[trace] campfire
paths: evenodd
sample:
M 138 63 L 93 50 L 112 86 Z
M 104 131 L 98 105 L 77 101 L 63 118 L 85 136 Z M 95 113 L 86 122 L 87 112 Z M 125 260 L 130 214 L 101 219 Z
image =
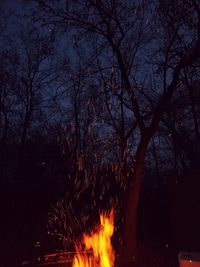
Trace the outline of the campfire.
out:
M 114 230 L 114 211 L 113 209 L 108 213 L 104 212 L 100 214 L 100 223 L 95 229 L 88 234 L 84 233 L 82 239 L 81 244 L 76 245 L 76 254 L 73 260 L 72 267 L 114 267 L 115 253 L 111 243 L 111 238 L 113 234 Z

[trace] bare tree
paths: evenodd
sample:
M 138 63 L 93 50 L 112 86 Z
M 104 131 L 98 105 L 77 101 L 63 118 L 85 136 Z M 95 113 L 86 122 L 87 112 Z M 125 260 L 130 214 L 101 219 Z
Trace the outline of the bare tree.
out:
M 40 17 L 43 25 L 52 25 L 56 31 L 77 31 L 84 36 L 82 44 L 85 48 L 88 44 L 87 56 L 91 59 L 91 52 L 98 52 L 100 56 L 102 69 L 110 66 L 110 72 L 112 72 L 112 67 L 110 59 L 113 59 L 114 66 L 118 69 L 121 82 L 125 91 L 122 96 L 124 103 L 127 101 L 132 115 L 133 121 L 137 125 L 135 133 L 137 142 L 134 148 L 135 154 L 134 158 L 132 162 L 133 174 L 131 183 L 127 191 L 125 224 L 124 228 L 123 265 L 131 266 L 137 256 L 137 218 L 138 204 L 141 186 L 144 163 L 146 152 L 150 141 L 158 127 L 162 117 L 173 95 L 174 91 L 180 88 L 181 75 L 188 67 L 196 65 L 200 58 L 200 7 L 197 1 L 193 0 L 162 2 L 153 3 L 146 1 L 96 1 L 92 0 L 82 1 L 61 1 L 54 3 L 47 1 L 38 0 L 36 2 L 40 11 Z M 150 98 L 152 102 L 152 91 L 148 84 L 149 82 L 149 77 L 154 77 L 154 92 L 157 92 L 157 96 L 151 105 L 144 105 L 144 95 L 146 100 Z M 141 95 L 141 88 L 145 89 Z M 121 126 L 123 129 L 123 120 Z
M 22 114 L 21 137 L 20 141 L 22 146 L 23 146 L 26 140 L 33 116 L 37 115 L 39 106 L 41 105 L 45 97 L 44 92 L 45 87 L 51 82 L 54 71 L 52 68 L 50 70 L 50 56 L 52 56 L 54 45 L 53 41 L 51 36 L 46 36 L 36 32 L 32 34 L 23 31 L 23 33 L 21 32 L 20 40 L 19 41 L 20 49 L 18 49 L 19 60 L 19 64 L 17 72 L 17 76 L 18 86 L 16 89 L 16 95 L 21 103 Z

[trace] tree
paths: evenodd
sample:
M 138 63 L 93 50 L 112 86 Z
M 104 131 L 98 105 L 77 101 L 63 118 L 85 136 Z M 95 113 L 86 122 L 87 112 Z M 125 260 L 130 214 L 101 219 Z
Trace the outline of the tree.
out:
M 129 190 L 127 191 L 125 225 L 124 230 L 123 265 L 131 266 L 137 256 L 137 218 L 138 204 L 140 193 L 145 156 L 150 141 L 158 128 L 162 117 L 175 91 L 180 88 L 181 76 L 186 69 L 192 66 L 196 66 L 200 58 L 200 7 L 197 1 L 193 0 L 163 2 L 133 1 L 96 1 L 92 0 L 82 1 L 61 1 L 57 2 L 38 0 L 36 2 L 40 11 L 40 17 L 43 25 L 52 25 L 56 30 L 63 31 L 77 31 L 85 37 L 81 40 L 84 48 L 88 43 L 88 58 L 90 58 L 91 52 L 97 53 L 101 59 L 101 69 L 110 68 L 110 74 L 112 71 L 112 64 L 117 69 L 125 92 L 122 96 L 124 106 L 127 100 L 133 122 L 137 125 L 135 135 L 137 140 L 134 148 L 135 154 L 134 158 L 132 162 L 133 174 L 131 186 L 127 180 Z M 153 77 L 154 82 L 153 91 L 149 83 Z M 152 100 L 152 95 L 156 92 L 157 97 Z
M 199 97 L 198 86 L 199 82 L 196 80 L 192 80 L 188 84 L 188 78 L 184 74 L 182 82 L 182 88 L 181 92 L 177 91 L 171 103 L 168 107 L 167 111 L 162 121 L 161 125 L 163 133 L 164 138 L 168 139 L 168 142 L 171 146 L 171 151 L 174 159 L 173 160 L 174 170 L 180 174 L 184 171 L 189 168 L 197 168 L 199 159 L 198 157 L 199 153 L 199 120 L 197 115 L 199 108 Z M 189 72 L 186 74 L 189 75 Z M 187 84 L 184 82 L 187 81 Z

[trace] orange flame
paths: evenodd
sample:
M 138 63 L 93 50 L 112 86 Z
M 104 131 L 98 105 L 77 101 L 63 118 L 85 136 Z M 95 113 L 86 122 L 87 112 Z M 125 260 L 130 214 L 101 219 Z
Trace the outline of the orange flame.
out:
M 97 227 L 97 231 L 93 231 L 89 234 L 83 234 L 83 244 L 86 250 L 84 253 L 80 248 L 76 247 L 76 251 L 77 255 L 74 258 L 72 265 L 72 267 L 114 267 L 115 253 L 111 243 L 111 238 L 113 234 L 114 230 L 114 212 L 113 208 L 109 214 L 104 213 L 100 214 L 100 225 Z M 87 253 L 89 252 L 93 252 L 91 254 Z

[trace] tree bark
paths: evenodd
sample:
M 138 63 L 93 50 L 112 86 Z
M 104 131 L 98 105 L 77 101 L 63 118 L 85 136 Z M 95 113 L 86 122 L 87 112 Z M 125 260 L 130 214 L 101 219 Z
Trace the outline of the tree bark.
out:
M 121 266 L 127 266 L 125 267 L 133 266 L 137 259 L 138 253 L 137 231 L 138 211 L 138 204 L 140 195 L 142 180 L 143 171 L 145 156 L 149 140 L 150 139 L 146 137 L 141 139 L 138 149 L 136 153 L 133 172 L 133 182 L 129 190 L 130 190 L 126 202 L 126 213 L 124 229 L 124 245 L 122 251 L 122 262 Z

